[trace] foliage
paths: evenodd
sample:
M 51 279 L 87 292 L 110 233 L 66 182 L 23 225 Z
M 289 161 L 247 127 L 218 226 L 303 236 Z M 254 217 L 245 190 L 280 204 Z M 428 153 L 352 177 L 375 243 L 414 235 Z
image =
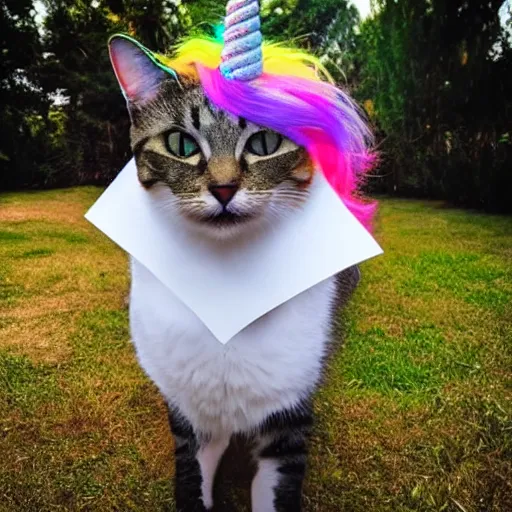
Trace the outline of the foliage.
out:
M 0 69 L 7 78 L 0 83 L 0 90 L 6 109 L 1 113 L 0 166 L 0 188 L 35 187 L 109 182 L 130 155 L 128 135 L 129 122 L 124 103 L 110 66 L 106 44 L 109 35 L 118 32 L 129 32 L 150 47 L 164 51 L 188 30 L 200 15 L 202 2 L 195 2 L 189 13 L 186 9 L 187 1 L 179 5 L 175 2 L 155 0 L 98 0 L 91 2 L 83 0 L 44 0 L 45 15 L 43 23 L 36 23 L 32 0 L 11 0 L 2 4 L 0 24 L 3 51 Z
M 38 64 L 42 58 L 42 46 L 32 11 L 32 0 L 6 0 L 0 4 L 0 42 L 1 46 L 0 67 L 0 96 L 2 104 L 0 111 L 0 181 L 8 185 L 20 184 L 29 185 L 33 180 L 37 180 L 38 166 L 43 163 L 46 155 L 46 148 L 40 131 L 31 129 L 30 123 L 34 116 L 46 119 L 50 103 L 41 91 Z M 23 176 L 15 175 L 17 169 L 23 169 Z
M 444 198 L 460 204 L 495 211 L 512 210 L 508 192 L 512 186 L 512 156 L 511 125 L 512 53 L 510 31 L 503 30 L 498 12 L 504 0 L 398 0 L 373 0 L 373 16 L 361 22 L 356 8 L 347 0 L 268 0 L 261 3 L 264 36 L 275 41 L 290 41 L 319 55 L 337 81 L 359 99 L 376 129 L 381 164 L 367 184 L 369 192 Z M 206 30 L 222 21 L 226 2 L 217 0 L 6 0 L 0 5 L 0 96 L 4 107 L 0 112 L 0 188 L 40 187 L 109 182 L 129 156 L 127 111 L 107 59 L 106 40 L 111 33 L 129 32 L 151 48 L 165 52 L 184 36 Z M 34 7 L 43 5 L 46 14 L 36 22 Z
M 457 203 L 496 211 L 512 208 L 507 191 L 512 187 L 512 146 L 509 140 L 512 101 L 509 92 L 512 86 L 512 52 L 509 39 L 501 26 L 498 12 L 503 2 L 499 0 L 452 1 L 430 0 L 379 0 L 374 17 L 363 22 L 358 50 L 361 64 L 357 96 L 363 100 L 372 99 L 374 108 L 373 117 L 383 136 L 381 178 L 374 186 L 376 190 L 412 195 L 448 198 Z

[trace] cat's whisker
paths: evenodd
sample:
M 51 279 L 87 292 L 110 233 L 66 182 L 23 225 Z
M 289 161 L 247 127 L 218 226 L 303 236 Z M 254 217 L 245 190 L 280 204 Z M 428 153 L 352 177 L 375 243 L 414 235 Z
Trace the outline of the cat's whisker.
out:
M 284 197 L 288 196 L 303 197 L 307 197 L 308 195 L 309 194 L 304 192 L 284 191 L 276 191 L 274 195 L 275 196 Z
M 272 190 L 266 191 L 248 190 L 245 192 L 249 195 L 256 196 L 269 196 L 272 194 Z
M 274 200 L 278 199 L 279 200 L 287 200 L 301 202 L 303 202 L 308 198 L 303 196 L 289 195 L 279 195 L 274 198 Z
M 190 198 L 192 199 L 183 200 L 179 201 L 179 204 L 194 205 L 204 206 L 206 205 L 205 201 L 198 199 L 194 199 Z
M 274 198 L 279 198 L 284 197 L 282 198 L 292 197 L 296 197 L 301 199 L 305 199 L 309 196 L 306 194 L 295 194 L 292 192 L 281 192 L 283 193 L 278 193 L 274 195 Z

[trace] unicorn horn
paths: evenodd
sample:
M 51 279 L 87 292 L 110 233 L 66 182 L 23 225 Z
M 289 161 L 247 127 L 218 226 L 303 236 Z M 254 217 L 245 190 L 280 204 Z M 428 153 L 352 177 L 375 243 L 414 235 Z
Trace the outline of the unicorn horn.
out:
M 258 0 L 229 0 L 227 4 L 227 13 L 224 23 L 224 46 L 221 56 L 220 70 L 224 78 L 247 81 L 258 77 L 263 72 L 262 51 L 262 36 L 260 30 L 259 4 Z

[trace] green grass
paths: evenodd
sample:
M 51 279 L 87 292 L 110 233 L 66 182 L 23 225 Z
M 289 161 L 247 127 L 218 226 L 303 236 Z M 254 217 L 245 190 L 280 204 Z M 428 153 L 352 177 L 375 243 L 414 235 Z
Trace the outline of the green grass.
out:
M 362 265 L 363 280 L 346 314 L 340 317 L 337 335 L 346 332 L 346 344 L 331 359 L 326 384 L 318 394 L 315 405 L 317 415 L 304 498 L 306 512 L 412 511 L 507 512 L 512 508 L 512 219 L 444 208 L 440 203 L 382 199 L 376 232 L 386 254 Z M 172 446 L 162 399 L 137 365 L 129 339 L 125 298 L 128 286 L 126 255 L 82 218 L 100 190 L 86 187 L 68 190 L 6 194 L 0 198 L 0 494 L 0 511 L 40 512 L 54 510 L 121 511 L 172 510 Z M 234 510 L 248 510 L 240 504 Z

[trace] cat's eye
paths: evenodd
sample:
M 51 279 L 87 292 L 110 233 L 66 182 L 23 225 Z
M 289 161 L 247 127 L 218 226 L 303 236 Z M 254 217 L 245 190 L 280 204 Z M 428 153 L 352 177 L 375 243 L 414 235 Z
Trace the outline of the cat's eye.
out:
M 276 152 L 280 146 L 283 138 L 277 133 L 265 130 L 263 130 L 253 134 L 248 140 L 246 144 L 246 150 L 251 153 L 260 156 L 265 156 L 270 155 Z
M 167 148 L 171 154 L 180 158 L 187 158 L 197 154 L 200 150 L 199 145 L 193 137 L 187 133 L 180 130 L 172 130 L 166 134 L 166 142 Z

